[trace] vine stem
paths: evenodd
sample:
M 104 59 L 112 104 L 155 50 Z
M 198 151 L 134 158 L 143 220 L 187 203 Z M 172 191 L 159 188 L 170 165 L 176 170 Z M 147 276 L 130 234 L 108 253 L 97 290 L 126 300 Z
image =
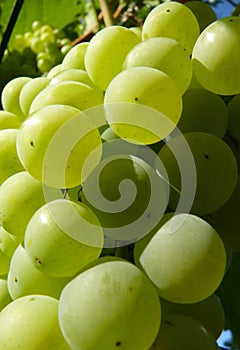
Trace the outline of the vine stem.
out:
M 9 20 L 8 23 L 7 27 L 3 35 L 2 41 L 0 47 L 0 65 L 2 60 L 2 59 L 10 38 L 16 22 L 21 9 L 24 2 L 24 0 L 17 0 L 15 4 Z
M 108 0 L 99 0 L 100 5 L 102 13 L 105 26 L 110 26 L 114 24 L 114 18 L 111 10 L 110 5 Z

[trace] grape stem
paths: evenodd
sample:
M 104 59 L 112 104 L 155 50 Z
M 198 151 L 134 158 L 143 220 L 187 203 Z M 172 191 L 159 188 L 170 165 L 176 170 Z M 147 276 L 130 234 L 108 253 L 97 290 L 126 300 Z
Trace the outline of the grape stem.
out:
M 114 20 L 113 15 L 111 10 L 110 5 L 108 0 L 99 0 L 100 5 L 102 13 L 105 26 L 110 26 L 114 24 Z
M 2 41 L 0 47 L 0 65 L 2 60 L 2 59 L 10 38 L 16 22 L 21 9 L 24 2 L 24 0 L 17 0 L 14 7 L 9 20 L 8 23 L 7 27 L 3 35 Z

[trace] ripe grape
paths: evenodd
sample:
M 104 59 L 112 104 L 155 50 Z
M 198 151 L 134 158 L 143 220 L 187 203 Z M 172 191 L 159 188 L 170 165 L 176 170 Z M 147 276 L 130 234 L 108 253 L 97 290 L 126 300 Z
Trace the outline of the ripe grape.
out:
M 13 113 L 2 110 L 0 110 L 0 130 L 9 129 L 18 129 L 21 124 L 21 119 L 14 114 Z
M 8 289 L 7 282 L 6 280 L 1 278 L 0 281 L 0 311 L 12 301 L 12 300 L 9 294 Z
M 209 3 L 201 1 L 191 0 L 193 1 L 187 1 L 185 4 L 193 13 L 196 17 L 198 21 L 200 29 L 201 33 L 208 25 L 217 20 L 217 17 L 215 12 Z
M 228 105 L 229 121 L 229 131 L 230 133 L 237 142 L 240 142 L 240 127 L 239 129 L 240 123 L 240 94 L 237 94 L 231 99 Z
M 159 329 L 161 318 L 161 311 L 159 299 L 154 287 L 142 271 L 132 264 L 127 261 L 121 261 L 117 260 L 113 261 L 104 262 L 96 266 L 92 267 L 81 273 L 65 286 L 59 299 L 59 315 L 60 327 L 67 342 L 73 350 L 86 347 L 90 350 L 113 350 L 119 347 L 131 350 L 148 350 L 155 338 Z
M 84 70 L 86 69 L 84 59 L 85 61 L 85 56 L 89 43 L 87 42 L 82 42 L 72 47 L 71 50 L 68 51 L 63 60 L 61 66 L 61 70 L 75 69 L 79 69 Z

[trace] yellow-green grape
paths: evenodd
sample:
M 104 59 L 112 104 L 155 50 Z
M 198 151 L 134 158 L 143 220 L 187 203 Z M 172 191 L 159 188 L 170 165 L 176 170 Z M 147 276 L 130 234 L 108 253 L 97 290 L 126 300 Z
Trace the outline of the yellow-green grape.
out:
M 191 207 L 191 213 L 199 215 L 205 215 L 214 212 L 227 202 L 234 190 L 237 183 L 238 171 L 236 159 L 230 147 L 221 139 L 211 134 L 202 132 L 190 132 L 183 135 L 189 146 L 192 153 L 196 169 L 196 190 L 193 203 Z M 169 178 L 169 182 L 172 184 L 169 202 L 169 207 L 175 210 L 181 197 L 181 174 L 182 170 L 179 169 L 178 160 L 182 155 L 183 146 L 184 146 L 182 138 L 178 136 L 171 139 L 163 146 L 158 154 L 165 167 Z
M 221 138 L 225 135 L 228 125 L 228 110 L 226 105 L 221 97 L 208 90 L 199 88 L 192 88 L 187 91 L 183 96 L 183 109 L 181 117 L 179 122 L 178 127 L 182 133 L 195 132 L 207 132 Z
M 196 17 L 198 21 L 200 29 L 201 33 L 206 27 L 217 19 L 216 13 L 210 5 L 210 3 L 205 2 L 201 1 L 194 0 L 190 1 L 187 1 L 185 4 L 193 13 Z
M 149 67 L 133 67 L 125 70 L 117 75 L 110 83 L 105 93 L 104 102 L 107 120 L 114 132 L 120 137 L 130 142 L 142 144 L 151 144 L 159 141 L 165 138 L 174 129 L 180 118 L 182 110 L 182 96 L 174 80 L 164 73 L 157 69 Z
M 24 240 L 24 246 L 33 263 L 40 271 L 52 276 L 59 277 L 73 276 L 83 267 L 100 256 L 103 247 L 104 241 L 103 231 L 95 214 L 85 205 L 81 203 L 78 204 L 66 199 L 58 199 L 50 202 L 41 207 L 31 218 L 26 229 Z
M 7 272 L 9 271 L 11 258 L 4 253 L 3 253 L 1 249 L 0 250 L 0 276 L 3 276 L 9 273 Z
M 8 178 L 12 175 L 16 173 L 24 170 L 23 166 L 20 161 L 17 154 L 16 145 L 16 140 L 18 132 L 18 129 L 6 129 L 4 130 L 0 130 L 0 184 L 1 184 Z
M 124 59 L 130 50 L 140 41 L 138 36 L 132 31 L 127 28 L 120 26 L 108 26 L 96 33 L 94 37 L 90 41 L 85 56 L 85 62 L 86 70 L 93 82 L 103 90 L 105 90 L 111 81 L 117 74 L 121 72 Z
M 0 248 L 2 252 L 11 258 L 14 252 L 18 246 L 23 240 L 23 236 L 19 235 L 20 236 L 15 236 L 6 231 L 1 225 L 0 228 Z
M 51 79 L 57 74 L 61 71 L 62 65 L 63 64 L 58 64 L 56 65 L 50 69 L 46 76 L 47 78 Z
M 228 201 L 219 209 L 208 216 L 206 218 L 211 224 L 227 242 L 229 242 L 234 252 L 240 250 L 240 236 L 239 232 L 240 220 L 239 212 L 240 190 L 240 176 L 238 176 L 238 181 L 234 191 L 232 195 Z
M 26 116 L 28 116 L 31 104 L 35 97 L 49 84 L 50 81 L 51 80 L 45 77 L 36 77 L 31 80 L 24 85 L 20 93 L 19 98 L 20 105 L 23 112 Z
M 24 171 L 15 174 L 8 178 L 0 187 L 0 223 L 5 230 L 9 232 L 13 235 L 23 235 L 29 220 L 36 210 L 45 203 L 45 200 L 41 183 L 30 175 L 28 172 Z
M 184 49 L 177 41 L 170 38 L 162 37 L 156 37 L 154 38 L 150 38 L 141 42 L 134 47 L 127 55 L 123 64 L 123 69 L 139 66 L 145 66 L 155 68 L 161 70 L 167 74 L 175 81 L 179 88 L 182 95 L 186 91 L 191 81 L 192 75 L 192 66 L 190 58 Z
M 71 278 L 59 278 L 53 277 L 41 272 L 35 267 L 25 249 L 22 245 L 19 245 L 12 257 L 8 274 L 7 282 L 9 293 L 12 299 L 16 299 L 23 296 L 27 295 L 36 294 L 41 294 L 51 296 L 55 298 L 59 298 L 62 290 L 65 285 L 69 282 Z
M 191 214 L 178 214 L 169 219 L 157 232 L 146 246 L 139 259 L 141 265 L 147 275 L 157 288 L 160 297 L 173 302 L 180 303 L 191 303 L 198 302 L 210 296 L 219 286 L 225 274 L 226 262 L 226 254 L 223 242 L 218 234 L 211 225 L 201 218 Z
M 56 84 L 48 86 L 39 93 L 34 99 L 30 107 L 29 113 L 31 114 L 36 111 L 42 107 L 57 104 L 61 104 L 71 106 L 76 108 L 82 111 L 91 107 L 99 105 L 103 103 L 103 94 L 101 90 L 97 88 L 92 87 L 83 83 L 75 81 L 62 81 Z
M 0 311 L 12 301 L 11 297 L 10 296 L 8 291 L 7 280 L 1 278 L 0 281 Z
M 224 329 L 225 325 L 225 316 L 223 307 L 220 300 L 216 294 L 212 294 L 207 298 L 201 301 L 196 303 L 186 304 L 182 304 L 174 303 L 160 298 L 162 309 L 162 318 L 167 319 L 169 315 L 173 314 L 184 315 L 192 317 L 200 322 L 205 329 L 213 335 L 216 340 L 218 339 Z
M 22 121 L 21 120 L 19 117 L 14 114 L 13 113 L 2 110 L 0 110 L 0 130 L 7 129 L 16 129 L 20 126 Z
M 22 111 L 20 104 L 19 97 L 21 90 L 26 83 L 32 79 L 33 78 L 27 77 L 17 77 L 8 82 L 4 87 L 2 91 L 1 99 L 2 105 L 4 110 L 10 112 L 14 114 L 22 120 L 26 118 L 25 114 Z
M 34 113 L 22 124 L 18 134 L 17 145 L 17 150 L 19 157 L 25 168 L 32 176 L 50 186 L 58 188 L 67 188 L 79 185 L 99 162 L 101 158 L 102 150 L 102 144 L 100 134 L 97 128 L 87 115 L 73 107 L 65 105 L 51 105 L 39 109 Z
M 237 142 L 240 142 L 240 98 L 240 94 L 237 94 L 231 99 L 228 105 L 229 121 L 229 130 L 233 138 L 237 140 Z
M 239 64 L 240 58 L 240 17 L 234 16 L 219 19 L 211 24 L 201 33 L 196 42 L 193 51 L 192 56 L 193 70 L 200 84 L 205 88 L 217 94 L 224 95 L 232 95 L 240 93 L 240 68 Z
M 171 38 L 179 42 L 184 48 L 189 56 L 192 52 L 192 50 L 200 32 L 199 25 L 197 19 L 191 10 L 184 5 L 178 2 L 172 1 L 174 2 L 165 2 L 160 4 L 153 9 L 148 15 L 145 20 L 143 24 L 142 34 L 143 40 L 154 37 L 166 37 Z
M 90 207 L 99 219 L 103 228 L 105 235 L 113 240 L 111 244 L 115 245 L 115 239 L 120 243 L 126 241 L 133 242 L 141 238 L 150 232 L 157 224 L 166 210 L 168 199 L 168 193 L 165 182 L 162 179 L 149 164 L 136 157 L 127 155 L 126 156 L 116 155 L 102 160 L 98 166 L 93 171 L 82 185 L 81 198 L 84 203 Z M 109 147 L 114 147 L 114 142 L 110 142 Z M 121 143 L 117 144 L 120 148 Z M 71 197 L 71 189 L 69 194 Z
M 140 350 L 148 350 L 157 335 L 161 320 L 161 309 L 159 299 L 155 289 L 144 273 L 135 266 L 127 261 L 119 261 L 115 260 L 102 263 L 96 266 L 92 267 L 81 273 L 68 284 L 64 288 L 59 301 L 59 317 L 60 327 L 67 342 L 72 349 L 88 348 L 90 350 L 113 350 L 117 349 Z
M 41 349 L 51 350 L 55 349 L 62 350 L 70 350 L 61 333 L 58 322 L 58 300 L 49 296 L 41 295 L 29 295 L 17 299 L 8 304 L 0 313 L 0 348 L 5 350 L 22 349 L 26 350 Z
M 129 29 L 132 31 L 139 37 L 140 41 L 142 40 L 142 27 L 130 27 Z
M 173 314 L 168 316 L 165 320 L 163 320 L 161 328 L 157 337 L 151 348 L 148 350 L 193 350 L 217 350 L 218 348 L 217 344 L 213 336 L 202 326 L 200 322 L 193 318 L 189 316 L 183 315 L 177 315 Z
M 61 70 L 74 69 L 79 69 L 86 70 L 84 61 L 85 55 L 85 54 L 89 44 L 89 42 L 82 42 L 72 47 L 65 56 L 62 62 L 61 66 Z

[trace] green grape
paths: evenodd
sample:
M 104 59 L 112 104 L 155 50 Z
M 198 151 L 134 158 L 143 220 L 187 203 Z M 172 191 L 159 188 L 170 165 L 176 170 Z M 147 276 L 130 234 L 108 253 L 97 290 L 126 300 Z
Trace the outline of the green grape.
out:
M 129 29 L 132 31 L 138 36 L 140 41 L 142 40 L 142 27 L 130 27 Z
M 96 216 L 86 205 L 70 201 L 66 199 L 58 199 L 50 202 L 40 208 L 31 218 L 26 229 L 24 241 L 25 248 L 36 268 L 52 276 L 58 277 L 73 276 L 83 267 L 100 256 L 104 242 L 103 231 Z
M 52 67 L 49 71 L 46 76 L 47 78 L 51 79 L 62 70 L 62 64 L 57 64 L 56 66 Z
M 38 270 L 32 263 L 31 259 L 21 244 L 15 251 L 12 257 L 9 270 L 7 283 L 8 287 L 9 293 L 12 299 L 16 299 L 23 296 L 27 295 L 36 294 L 41 294 L 50 296 L 55 298 L 59 298 L 62 290 L 65 285 L 70 281 L 70 278 L 60 278 L 52 277 Z
M 173 302 L 184 304 L 198 302 L 210 296 L 219 286 L 224 276 L 226 265 L 226 254 L 223 242 L 218 234 L 211 225 L 201 218 L 191 214 L 178 214 L 169 219 L 157 232 L 146 246 L 139 259 L 141 265 L 147 275 L 157 288 L 160 297 Z
M 158 231 L 168 220 L 174 216 L 174 214 L 173 212 L 169 212 L 164 214 L 158 224 L 154 227 L 152 231 L 147 234 L 147 235 L 135 242 L 134 247 L 134 253 L 133 251 L 134 257 L 134 261 L 135 265 L 141 269 L 142 269 L 141 262 L 140 264 L 139 260 L 143 251 L 152 238 Z
M 61 333 L 58 322 L 58 305 L 59 303 L 57 299 L 43 295 L 29 295 L 17 299 L 8 304 L 0 313 L 0 348 L 6 350 L 20 349 L 29 350 L 38 349 L 51 350 L 55 349 L 62 350 L 70 350 Z
M 8 82 L 4 87 L 2 91 L 1 99 L 3 108 L 4 110 L 12 113 L 19 117 L 21 119 L 25 119 L 26 116 L 24 114 L 20 106 L 19 97 L 21 90 L 26 83 L 32 79 L 33 78 L 27 77 L 17 77 Z
M 30 40 L 30 48 L 31 48 L 33 52 L 37 54 L 38 53 L 44 51 L 44 42 L 41 40 L 42 39 L 35 36 Z
M 240 117 L 240 94 L 237 94 L 231 99 L 228 105 L 229 121 L 229 131 L 235 140 L 236 139 L 239 143 L 240 141 Z
M 82 42 L 84 43 L 80 43 L 72 47 L 71 49 L 66 55 L 63 59 L 62 64 L 62 70 L 71 69 L 80 69 L 84 70 L 86 69 L 85 66 L 84 59 L 87 48 L 89 44 L 88 42 Z
M 23 235 L 25 231 L 28 222 L 31 217 L 36 210 L 45 203 L 43 191 L 41 183 L 34 178 L 27 172 L 23 171 L 15 174 L 8 178 L 0 187 L 0 223 L 5 230 L 9 232 L 13 235 Z
M 130 50 L 140 41 L 138 36 L 132 31 L 127 28 L 120 26 L 110 26 L 100 30 L 90 41 L 85 56 L 85 62 L 86 70 L 93 82 L 103 90 L 105 90 L 111 81 L 117 74 L 121 72 L 124 59 Z
M 37 95 L 49 84 L 50 80 L 49 78 L 45 77 L 36 77 L 25 84 L 20 93 L 19 98 L 20 105 L 23 112 L 26 116 L 28 116 L 32 102 Z
M 215 340 L 211 334 L 202 326 L 200 322 L 189 316 L 183 315 L 176 315 L 172 314 L 167 317 L 167 319 L 163 320 L 161 329 L 160 330 L 158 336 L 150 349 L 151 350 L 193 350 L 218 350 L 217 344 Z
M 21 52 L 24 48 L 26 43 L 24 35 L 20 34 L 16 34 L 13 38 L 12 43 L 12 47 L 17 50 Z
M 18 134 L 17 145 L 17 150 L 19 157 L 25 168 L 30 174 L 40 181 L 50 186 L 58 188 L 65 188 L 77 186 L 86 179 L 88 175 L 99 162 L 101 158 L 102 148 L 102 144 L 100 135 L 92 120 L 87 115 L 75 108 L 65 105 L 51 105 L 39 109 L 34 113 L 22 124 Z
M 95 89 L 99 89 L 97 87 L 92 81 L 89 77 L 86 71 L 81 69 L 67 69 L 62 71 L 61 71 L 53 76 L 50 82 L 50 85 L 58 84 L 59 82 L 66 81 L 76 81 L 90 86 Z
M 7 178 L 16 173 L 24 170 L 24 169 L 18 157 L 16 147 L 16 140 L 18 132 L 18 129 L 6 129 L 4 130 L 0 130 L 0 184 L 2 184 Z
M 105 262 L 88 269 L 80 274 L 65 286 L 59 299 L 59 315 L 60 327 L 67 342 L 72 349 L 86 348 L 90 350 L 113 350 L 119 347 L 128 350 L 147 350 L 155 339 L 160 325 L 161 317 L 161 311 L 159 299 L 154 287 L 141 270 L 127 261 L 116 261 Z
M 231 17 L 222 18 L 212 23 L 201 33 L 196 42 L 193 51 L 192 56 L 193 70 L 200 84 L 205 88 L 217 94 L 224 95 L 232 95 L 240 93 L 240 68 L 239 64 L 240 58 L 240 17 L 234 16 L 229 16 Z
M 154 68 L 146 67 L 132 67 L 118 74 L 110 83 L 105 93 L 104 102 L 107 120 L 113 130 L 118 136 L 127 140 L 127 141 L 142 144 L 152 144 L 166 137 L 175 127 L 179 120 L 182 110 L 182 97 L 176 83 L 166 74 Z
M 72 49 L 72 45 L 70 44 L 66 45 L 65 45 L 61 47 L 61 52 L 63 56 L 64 54 L 64 56 Z
M 3 276 L 8 273 L 10 266 L 10 264 L 11 258 L 2 252 L 1 248 L 0 251 L 0 276 Z
M 219 96 L 208 90 L 203 89 L 199 88 L 192 88 L 187 91 L 183 96 L 183 109 L 181 117 L 178 126 L 182 133 L 193 132 L 206 132 L 214 135 L 220 138 L 224 136 L 227 130 L 228 124 L 228 112 L 227 107 L 223 100 Z
M 108 244 L 116 245 L 116 239 L 121 246 L 126 241 L 133 242 L 148 234 L 156 225 L 166 210 L 168 199 L 168 193 L 165 182 L 157 174 L 153 168 L 143 160 L 134 156 L 127 155 L 125 156 L 119 154 L 107 157 L 97 166 L 82 185 L 81 194 L 81 200 L 92 209 L 99 219 L 104 230 L 105 235 L 113 241 Z M 104 145 L 111 150 L 115 147 L 123 151 L 121 140 L 119 142 L 116 140 Z M 70 188 L 67 195 L 72 196 Z M 75 200 L 77 200 L 77 190 L 76 195 Z M 102 149 L 104 154 L 105 148 Z
M 12 300 L 9 294 L 8 290 L 7 281 L 4 279 L 0 279 L 0 311 L 12 301 Z
M 188 55 L 182 46 L 176 41 L 170 38 L 162 37 L 156 37 L 154 38 L 150 38 L 141 42 L 134 47 L 127 55 L 123 64 L 123 69 L 139 66 L 146 66 L 158 69 L 169 75 L 177 84 L 182 95 L 186 91 L 191 81 L 192 75 L 192 66 L 191 61 Z
M 155 7 L 147 16 L 143 24 L 142 33 L 143 40 L 154 37 L 166 37 L 171 38 L 179 42 L 184 48 L 189 56 L 192 52 L 192 50 L 200 32 L 199 25 L 197 19 L 191 10 L 184 5 L 178 2 L 170 2 L 162 3 Z
M 41 29 L 42 25 L 43 24 L 39 21 L 35 20 L 32 24 L 32 31 L 35 32 Z
M 230 243 L 231 247 L 232 247 L 233 251 L 240 251 L 240 236 L 239 232 L 240 220 L 239 212 L 240 190 L 240 176 L 238 176 L 238 181 L 234 191 L 232 195 L 228 201 L 220 208 L 216 211 L 212 213 L 204 219 L 209 221 L 212 226 L 216 229 L 223 238 L 225 240 Z
M 238 165 L 238 171 L 240 174 L 240 151 L 239 153 L 240 147 L 240 142 L 239 142 L 230 135 L 228 134 L 226 134 L 223 139 L 226 143 L 231 149 L 234 155 Z
M 52 60 L 48 59 L 40 58 L 37 62 L 37 66 L 38 70 L 42 73 L 48 72 L 53 66 L 53 64 Z
M 213 9 L 210 5 L 210 3 L 204 2 L 202 1 L 192 0 L 185 3 L 185 5 L 191 10 L 196 17 L 198 21 L 200 29 L 201 33 L 208 25 L 217 20 L 216 14 Z
M 34 33 L 30 31 L 29 32 L 25 32 L 24 34 L 25 46 L 29 47 L 30 45 L 30 40 L 34 37 Z
M 23 236 L 19 235 L 20 236 L 15 236 L 6 231 L 1 225 L 0 228 L 0 247 L 1 251 L 9 257 L 11 257 L 18 246 L 23 240 Z
M 211 134 L 202 132 L 192 132 L 184 134 L 184 138 L 188 143 L 194 159 L 196 170 L 197 182 L 194 200 L 191 208 L 191 212 L 198 215 L 205 215 L 215 211 L 227 202 L 234 190 L 237 182 L 238 170 L 236 160 L 233 153 L 228 145 L 219 138 Z M 178 136 L 171 139 L 163 146 L 158 154 L 165 167 L 171 184 L 172 184 L 169 203 L 170 208 L 175 209 L 181 197 L 181 178 L 182 168 L 180 171 L 178 164 L 178 158 L 182 157 L 183 145 L 183 139 Z
M 103 94 L 101 90 L 79 82 L 75 81 L 60 81 L 59 83 L 52 85 L 48 86 L 44 89 L 36 96 L 31 105 L 29 112 L 30 114 L 36 111 L 40 108 L 46 106 L 57 104 L 61 104 L 71 106 L 76 108 L 80 110 L 84 110 L 91 107 L 99 105 L 103 103 Z
M 22 121 L 21 120 L 19 117 L 14 114 L 13 113 L 2 110 L 0 110 L 0 130 L 7 129 L 16 129 L 20 126 Z
M 216 294 L 212 294 L 207 298 L 197 303 L 185 304 L 181 304 L 170 302 L 161 298 L 162 314 L 163 319 L 168 319 L 168 316 L 172 314 L 184 315 L 189 316 L 199 321 L 205 329 L 213 335 L 216 340 L 218 339 L 224 329 L 225 323 L 225 319 L 224 310 L 220 300 Z

